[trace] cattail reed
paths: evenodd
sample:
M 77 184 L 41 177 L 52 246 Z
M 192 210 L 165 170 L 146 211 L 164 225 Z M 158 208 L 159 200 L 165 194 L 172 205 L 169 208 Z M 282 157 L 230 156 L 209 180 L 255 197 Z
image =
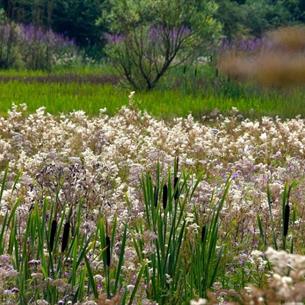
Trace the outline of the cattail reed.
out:
M 66 249 L 68 244 L 69 238 L 70 227 L 70 223 L 69 221 L 65 223 L 64 228 L 62 240 L 61 250 L 63 253 Z
M 50 251 L 52 252 L 54 247 L 55 235 L 56 235 L 57 227 L 57 222 L 55 218 L 52 222 L 50 236 Z
M 201 241 L 204 242 L 206 235 L 206 226 L 205 224 L 202 228 L 201 235 Z
M 174 199 L 177 201 L 179 197 L 180 193 L 179 192 L 179 186 L 178 181 L 179 183 L 179 178 L 176 176 L 174 179 Z
M 175 201 L 177 201 L 179 197 L 180 193 L 179 195 L 179 184 L 178 186 L 179 179 L 177 175 L 178 175 L 179 163 L 179 157 L 177 157 L 175 158 L 174 169 L 174 186 L 173 184 L 174 190 L 174 197 Z
M 29 209 L 28 213 L 31 213 L 34 208 L 34 205 L 32 203 Z
M 164 184 L 163 189 L 163 195 L 162 199 L 163 207 L 165 210 L 167 206 L 168 196 L 168 188 L 166 184 Z
M 106 239 L 106 263 L 108 267 L 110 267 L 111 261 L 111 252 L 110 245 L 111 245 L 110 238 L 107 234 Z
M 290 211 L 290 207 L 288 203 L 285 206 L 284 216 L 283 233 L 283 234 L 285 238 L 288 234 L 289 223 Z
M 178 171 L 179 167 L 179 157 L 176 157 L 174 163 L 174 174 L 176 175 Z
M 158 187 L 154 186 L 154 206 L 157 207 L 158 203 L 158 194 L 159 192 Z

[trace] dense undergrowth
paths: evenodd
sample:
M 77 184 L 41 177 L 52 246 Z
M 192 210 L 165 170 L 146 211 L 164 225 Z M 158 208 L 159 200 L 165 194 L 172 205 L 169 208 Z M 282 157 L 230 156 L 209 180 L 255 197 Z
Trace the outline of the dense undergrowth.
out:
M 40 109 L 33 114 L 27 114 L 25 109 L 14 107 L 6 116 L 0 118 L 1 203 L 0 208 L 0 252 L 1 304 L 69 304 L 73 303 L 100 304 L 204 304 L 205 300 L 211 304 L 234 304 L 300 302 L 304 301 L 304 233 L 304 119 L 285 120 L 266 118 L 259 120 L 240 120 L 238 112 L 226 117 L 219 115 L 208 122 L 197 122 L 190 116 L 184 119 L 178 118 L 170 122 L 159 120 L 130 108 L 123 108 L 117 115 L 109 116 L 102 111 L 98 117 L 88 117 L 82 111 L 55 117 Z
M 27 211 L 22 206 L 22 199 L 18 198 L 11 208 L 7 208 L 0 222 L 0 250 L 1 304 L 174 304 L 204 304 L 208 302 L 212 304 L 229 304 L 230 300 L 238 300 L 238 304 L 248 304 L 249 300 L 274 301 L 276 305 L 286 300 L 302 301 L 305 297 L 299 290 L 299 280 L 302 284 L 305 258 L 292 255 L 286 262 L 281 260 L 285 252 L 275 252 L 280 248 L 286 251 L 288 239 L 291 254 L 294 249 L 294 237 L 288 237 L 290 221 L 296 222 L 296 210 L 291 214 L 290 193 L 293 186 L 285 187 L 282 197 L 282 220 L 274 218 L 272 210 L 272 197 L 269 187 L 267 193 L 271 230 L 264 226 L 259 214 L 257 218 L 259 231 L 257 247 L 265 252 L 270 241 L 276 250 L 269 248 L 265 255 L 258 250 L 252 251 L 246 270 L 235 265 L 230 277 L 226 273 L 228 268 L 233 268 L 232 252 L 237 253 L 229 239 L 233 237 L 227 230 L 233 229 L 234 225 L 226 229 L 221 220 L 224 216 L 222 210 L 225 205 L 231 182 L 230 176 L 224 185 L 222 194 L 218 201 L 212 196 L 210 202 L 203 206 L 193 205 L 192 198 L 200 181 L 183 172 L 178 171 L 178 158 L 173 170 L 163 177 L 159 164 L 155 172 L 142 175 L 139 186 L 142 193 L 139 214 L 122 222 L 120 215 L 115 213 L 108 219 L 101 210 L 93 215 L 82 200 L 73 204 L 59 200 L 60 184 L 57 188 L 54 202 L 47 196 L 35 199 Z M 8 173 L 8 167 L 3 175 L 0 200 L 6 188 Z M 289 278 L 283 270 L 282 279 L 275 268 L 287 270 L 292 269 Z M 17 174 L 11 190 L 15 192 L 21 175 Z M 91 227 L 85 224 L 89 217 L 96 224 Z M 259 285 L 246 290 L 244 284 Z M 127 201 L 127 210 L 132 211 L 128 207 L 132 202 Z M 280 287 L 286 283 L 292 287 Z M 261 286 L 263 292 L 258 292 Z M 240 246 L 245 247 L 247 242 Z M 234 285 L 236 290 L 232 293 Z M 273 266 L 275 271 L 271 272 Z

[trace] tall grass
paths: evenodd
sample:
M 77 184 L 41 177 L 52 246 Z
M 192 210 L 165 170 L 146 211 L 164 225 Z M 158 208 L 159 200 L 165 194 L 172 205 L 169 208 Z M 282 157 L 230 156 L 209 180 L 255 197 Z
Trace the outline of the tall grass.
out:
M 305 115 L 304 104 L 305 90 L 301 87 L 288 90 L 265 90 L 246 84 L 240 84 L 217 75 L 215 68 L 203 64 L 192 67 L 184 67 L 170 71 L 155 90 L 148 92 L 136 92 L 135 98 L 138 106 L 141 110 L 146 110 L 151 114 L 160 118 L 169 119 L 179 116 L 186 116 L 191 113 L 198 119 L 216 109 L 227 115 L 234 106 L 244 115 L 251 118 L 259 118 L 264 115 L 273 116 L 279 115 L 284 118 L 294 117 L 300 114 Z M 55 114 L 66 113 L 75 110 L 82 110 L 91 115 L 98 115 L 101 108 L 107 108 L 109 114 L 115 114 L 123 106 L 128 104 L 128 97 L 130 89 L 120 86 L 116 75 L 109 65 L 103 63 L 99 66 L 88 66 L 72 67 L 68 69 L 57 69 L 50 74 L 42 71 L 18 71 L 14 70 L 0 71 L 0 114 L 5 115 L 12 104 L 27 103 L 30 113 L 40 107 L 45 106 L 48 112 Z
M 209 297 L 215 283 L 221 281 L 223 285 L 230 288 L 237 279 L 242 288 L 249 281 L 256 281 L 263 286 L 265 279 L 264 273 L 252 270 L 244 271 L 245 265 L 237 266 L 233 276 L 226 268 L 230 259 L 239 252 L 231 244 L 230 235 L 236 223 L 222 225 L 223 211 L 231 183 L 230 177 L 226 182 L 220 195 L 211 198 L 209 203 L 205 203 L 205 212 L 192 202 L 202 177 L 195 178 L 179 167 L 177 158 L 173 168 L 166 172 L 160 163 L 154 172 L 147 172 L 142 175 L 139 185 L 142 196 L 142 216 L 123 222 L 119 214 L 114 213 L 110 220 L 103 215 L 96 215 L 96 226 L 88 231 L 82 224 L 90 211 L 82 200 L 75 204 L 63 203 L 46 198 L 33 203 L 26 212 L 21 199 L 17 199 L 0 220 L 0 273 L 3 260 L 11 261 L 10 268 L 18 274 L 8 281 L 1 283 L 0 289 L 14 290 L 14 297 L 4 294 L 0 296 L 0 303 L 11 302 L 24 305 L 43 299 L 52 305 L 71 302 L 75 303 L 90 299 L 106 305 L 106 300 L 122 305 L 141 304 L 143 298 L 159 304 L 189 304 L 190 300 Z M 275 201 L 268 186 L 267 191 L 268 208 L 264 214 L 257 216 L 261 250 L 265 251 L 268 246 L 293 252 L 295 243 L 293 225 L 297 217 L 297 212 L 291 201 L 291 192 L 296 183 L 285 185 L 280 200 Z M 9 168 L 2 173 L 3 178 L 0 184 L 0 202 L 7 185 L 12 185 Z M 132 271 L 128 271 L 127 249 L 133 252 Z M 274 216 L 275 202 L 280 205 L 279 213 Z M 13 191 L 18 182 L 18 174 L 13 183 Z M 250 245 L 242 241 L 241 246 Z M 227 209 L 223 212 L 227 214 L 231 210 Z M 272 268 L 268 262 L 266 268 Z
M 188 274 L 189 278 L 189 282 L 192 290 L 196 292 L 197 296 L 207 297 L 207 292 L 212 286 L 215 281 L 221 260 L 224 253 L 224 245 L 218 245 L 220 249 L 217 249 L 218 235 L 220 220 L 220 213 L 224 205 L 230 185 L 230 180 L 228 180 L 225 186 L 223 194 L 221 198 L 217 203 L 210 218 L 202 227 L 201 232 L 199 232 L 195 243 L 191 245 L 192 253 L 192 264 L 190 264 L 190 270 Z
M 86 234 L 81 227 L 85 207 L 80 201 L 77 207 L 60 206 L 55 202 L 51 202 L 46 199 L 41 203 L 35 203 L 25 217 L 19 215 L 18 210 L 20 203 L 19 199 L 15 204 L 5 215 L 4 219 L 0 223 L 0 255 L 10 255 L 13 259 L 13 267 L 18 273 L 15 284 L 18 289 L 18 304 L 26 305 L 32 300 L 44 299 L 51 304 L 57 304 L 61 300 L 76 302 L 91 296 L 98 300 L 100 293 L 94 276 L 96 271 L 91 266 L 97 258 L 102 258 L 104 262 L 104 269 L 105 285 L 108 298 L 113 298 L 122 288 L 124 292 L 121 304 L 131 304 L 135 296 L 143 271 L 139 270 L 138 283 L 130 293 L 127 289 L 122 277 L 122 268 L 124 261 L 124 257 L 127 233 L 127 224 L 125 227 L 122 239 L 120 244 L 119 259 L 118 263 L 112 262 L 111 258 L 114 244 L 118 238 L 116 228 L 117 221 L 115 218 L 112 224 L 111 238 L 107 245 L 108 234 L 103 216 L 99 218 L 96 231 L 90 234 Z M 4 174 L 0 191 L 0 199 L 5 188 L 8 170 Z M 19 229 L 25 225 L 24 230 Z
M 264 224 L 263 221 L 262 215 L 257 215 L 257 222 L 260 236 L 261 240 L 264 250 L 266 250 L 268 246 L 272 246 L 276 250 L 282 249 L 286 251 L 288 250 L 293 254 L 294 245 L 294 241 L 293 236 L 290 241 L 289 249 L 287 249 L 287 239 L 289 231 L 290 224 L 296 219 L 296 213 L 290 201 L 291 191 L 296 185 L 295 181 L 290 184 L 286 184 L 282 192 L 281 199 L 281 218 L 274 219 L 274 200 L 275 200 L 272 196 L 269 186 L 267 186 L 267 197 L 269 216 L 269 224 Z
M 35 300 L 44 299 L 50 304 L 54 305 L 61 301 L 74 303 L 89 298 L 99 300 L 106 298 L 124 305 L 131 305 L 139 301 L 138 289 L 144 285 L 146 297 L 160 304 L 188 303 L 193 297 L 205 297 L 217 278 L 219 265 L 223 257 L 222 247 L 218 243 L 218 231 L 221 223 L 220 214 L 226 198 L 230 182 L 226 184 L 223 195 L 218 203 L 212 203 L 213 211 L 204 224 L 204 233 L 200 230 L 195 234 L 193 240 L 189 239 L 192 234 L 188 226 L 187 214 L 195 191 L 200 180 L 193 181 L 187 173 L 179 170 L 177 160 L 173 171 L 169 171 L 167 176 L 161 176 L 161 165 L 158 166 L 155 173 L 145 173 L 140 181 L 143 198 L 144 219 L 138 218 L 135 223 L 121 223 L 119 215 L 115 215 L 110 223 L 102 214 L 97 217 L 96 227 L 88 233 L 83 227 L 84 216 L 88 211 L 82 200 L 75 205 L 63 204 L 46 199 L 33 203 L 26 214 L 20 213 L 20 208 L 24 209 L 19 199 L 0 221 L 0 255 L 9 255 L 12 260 L 12 267 L 19 273 L 13 286 L 17 288 L 16 303 L 25 305 Z M 127 246 L 133 248 L 137 257 L 137 273 L 133 275 L 134 280 L 132 287 L 128 281 L 129 276 L 126 272 L 125 250 Z M 4 172 L 0 190 L 0 199 L 6 187 L 9 170 Z M 191 208 L 198 222 L 203 221 L 196 208 Z M 146 233 L 153 237 L 147 240 Z M 152 246 L 151 250 L 147 250 L 148 245 Z
M 216 250 L 218 240 L 219 218 L 229 187 L 229 181 L 227 182 L 221 201 L 217 203 L 209 221 L 206 225 L 206 233 L 203 239 L 200 231 L 191 243 L 189 240 L 190 236 L 187 221 L 187 209 L 199 182 L 191 183 L 190 177 L 185 173 L 178 174 L 178 161 L 173 172 L 169 172 L 166 178 L 160 176 L 160 167 L 154 175 L 147 174 L 142 177 L 142 187 L 145 206 L 145 219 L 136 226 L 137 237 L 147 231 L 153 233 L 152 240 L 148 241 L 143 238 L 134 239 L 134 246 L 140 260 L 148 260 L 144 274 L 144 278 L 148 296 L 159 304 L 174 304 L 181 301 L 186 304 L 191 299 L 195 297 L 206 297 L 207 290 L 211 288 L 217 277 L 219 264 L 222 257 L 222 251 Z M 145 256 L 145 245 L 151 241 L 152 251 Z M 184 258 L 191 248 L 190 256 Z M 194 214 L 199 213 L 193 209 Z

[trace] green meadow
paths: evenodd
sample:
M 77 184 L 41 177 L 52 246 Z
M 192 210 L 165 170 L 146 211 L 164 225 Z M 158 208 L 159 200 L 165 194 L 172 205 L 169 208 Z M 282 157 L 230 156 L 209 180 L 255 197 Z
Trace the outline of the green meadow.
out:
M 228 114 L 234 106 L 242 115 L 252 118 L 258 118 L 262 116 L 279 116 L 283 118 L 290 118 L 299 115 L 305 116 L 305 91 L 301 88 L 288 91 L 271 89 L 267 90 L 244 86 L 234 82 L 224 81 L 219 88 L 205 74 L 193 80 L 188 76 L 184 76 L 178 71 L 167 77 L 155 90 L 149 91 L 135 92 L 136 106 L 156 117 L 165 119 L 192 114 L 197 119 L 216 110 L 224 114 Z M 113 116 L 123 106 L 128 105 L 128 96 L 131 90 L 126 86 L 122 86 L 111 68 L 103 67 L 85 68 L 58 70 L 53 73 L 9 70 L 0 72 L 0 112 L 3 116 L 11 108 L 12 104 L 26 103 L 30 112 L 34 111 L 38 108 L 43 106 L 52 114 L 66 113 L 76 110 L 83 110 L 89 115 L 97 115 L 102 108 L 107 108 L 107 112 Z M 203 81 L 205 76 L 207 80 L 205 84 Z

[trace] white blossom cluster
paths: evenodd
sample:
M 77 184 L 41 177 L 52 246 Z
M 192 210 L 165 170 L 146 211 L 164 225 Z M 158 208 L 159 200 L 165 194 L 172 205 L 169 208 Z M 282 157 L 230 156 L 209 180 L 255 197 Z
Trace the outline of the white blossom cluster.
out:
M 235 112 L 226 118 L 220 115 L 212 119 L 205 118 L 197 122 L 192 116 L 165 121 L 154 118 L 148 114 L 124 107 L 115 116 L 108 116 L 105 110 L 101 110 L 100 116 L 90 117 L 81 111 L 55 116 L 47 113 L 43 107 L 29 115 L 25 105 L 13 106 L 6 116 L 0 117 L 0 170 L 0 182 L 4 174 L 4 169 L 9 165 L 8 177 L 0 207 L 0 219 L 14 204 L 18 197 L 19 202 L 18 213 L 26 215 L 33 204 L 47 197 L 65 204 L 76 205 L 81 200 L 86 206 L 88 212 L 82 223 L 82 229 L 89 233 L 95 228 L 97 215 L 104 214 L 110 223 L 115 214 L 119 217 L 119 225 L 144 216 L 143 203 L 139 186 L 139 179 L 145 171 L 155 172 L 157 163 L 161 163 L 162 174 L 166 177 L 168 170 L 172 170 L 175 158 L 179 156 L 179 175 L 185 168 L 190 174 L 190 181 L 194 183 L 199 176 L 203 177 L 193 197 L 193 203 L 203 215 L 211 210 L 210 201 L 221 196 L 225 182 L 230 176 L 232 181 L 229 193 L 221 215 L 224 223 L 219 237 L 228 236 L 232 239 L 232 246 L 241 252 L 237 260 L 242 265 L 251 254 L 251 258 L 262 273 L 267 265 L 260 252 L 250 252 L 256 248 L 259 237 L 257 218 L 258 213 L 266 230 L 270 229 L 268 225 L 269 208 L 265 188 L 269 185 L 272 198 L 272 211 L 275 219 L 280 219 L 281 215 L 280 197 L 284 184 L 294 180 L 298 182 L 297 191 L 292 191 L 290 203 L 298 206 L 297 218 L 289 223 L 296 228 L 303 225 L 304 202 L 305 150 L 305 120 L 299 118 L 284 120 L 264 117 L 260 120 L 241 119 Z M 291 280 L 303 278 L 305 267 L 304 257 L 295 256 L 269 249 L 266 254 L 274 269 L 273 282 L 284 294 L 293 286 Z M 186 219 L 190 235 L 201 231 L 190 206 Z M 137 269 L 134 251 L 128 246 L 126 250 L 126 265 L 133 273 Z M 154 251 L 153 242 L 156 236 L 147 230 L 144 234 L 146 243 L 144 251 L 148 253 Z M 8 272 L 16 272 L 0 262 L 1 276 L 6 277 Z M 205 299 L 193 300 L 191 304 L 205 304 Z M 244 248 L 238 244 L 241 241 L 247 244 Z M 20 230 L 26 225 L 20 221 Z M 0 287 L 4 291 L 12 291 L 5 288 Z
M 103 109 L 98 117 L 89 117 L 81 110 L 66 115 L 54 116 L 47 113 L 44 108 L 38 109 L 35 113 L 26 115 L 26 105 L 12 106 L 6 117 L 0 117 L 0 165 L 3 169 L 9 161 L 10 170 L 8 187 L 3 195 L 1 207 L 2 213 L 11 206 L 16 196 L 23 198 L 23 207 L 28 207 L 42 194 L 52 197 L 59 189 L 59 198 L 72 204 L 78 201 L 80 197 L 84 198 L 94 214 L 102 211 L 110 216 L 117 210 L 121 218 L 141 216 L 140 198 L 138 190 L 139 178 L 144 171 L 155 169 L 157 162 L 162 163 L 164 172 L 173 165 L 175 157 L 179 156 L 180 169 L 186 168 L 193 173 L 202 173 L 205 179 L 200 183 L 194 199 L 196 203 L 202 206 L 209 201 L 214 191 L 217 197 L 228 175 L 232 175 L 233 181 L 228 198 L 230 215 L 247 211 L 247 217 L 255 219 L 258 211 L 267 208 L 266 187 L 268 182 L 273 196 L 277 200 L 285 182 L 295 179 L 302 182 L 305 171 L 305 120 L 298 118 L 288 120 L 274 119 L 264 117 L 260 120 L 239 119 L 237 115 L 227 117 L 219 116 L 213 119 L 204 118 L 200 121 L 195 121 L 192 116 L 166 121 L 156 119 L 147 114 L 124 107 L 114 116 L 108 116 Z M 296 201 L 301 202 L 305 195 L 300 183 L 300 190 L 294 193 Z M 19 171 L 20 177 L 13 193 L 12 191 L 14 176 Z M 126 209 L 126 197 L 131 204 L 131 210 Z M 245 229 L 252 232 L 254 228 L 247 223 Z
M 290 279 L 288 281 L 292 282 L 292 279 L 299 280 L 304 278 L 305 272 L 305 256 L 301 255 L 294 254 L 290 254 L 284 251 L 277 251 L 269 247 L 265 254 L 269 261 L 271 262 L 274 272 L 281 276 L 287 276 L 289 273 Z

